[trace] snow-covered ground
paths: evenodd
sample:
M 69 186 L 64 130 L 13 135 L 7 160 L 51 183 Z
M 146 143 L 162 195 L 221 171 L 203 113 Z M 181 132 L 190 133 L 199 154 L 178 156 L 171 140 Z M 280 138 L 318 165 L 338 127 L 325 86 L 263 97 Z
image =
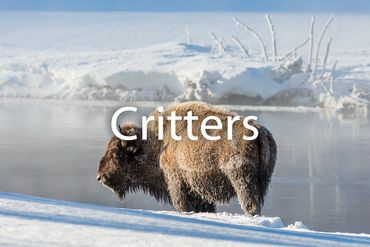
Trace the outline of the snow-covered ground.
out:
M 260 245 L 307 246 L 370 246 L 370 235 L 363 234 L 333 233 L 316 232 L 307 230 L 301 221 L 286 227 L 284 227 L 279 217 L 250 217 L 239 215 L 233 215 L 225 213 L 211 214 L 181 214 L 173 212 L 159 212 L 113 208 L 109 207 L 46 199 L 18 194 L 0 192 L 0 246 L 7 246 L 196 246 L 225 246 Z
M 370 60 L 368 44 L 370 40 L 370 32 L 365 24 L 370 21 L 370 17 L 357 15 L 335 17 L 323 38 L 318 55 L 318 64 L 315 77 L 308 71 L 310 15 L 274 14 L 272 18 L 275 29 L 279 62 L 273 60 L 271 40 L 268 25 L 263 14 L 243 13 L 189 13 L 185 14 L 167 13 L 65 13 L 51 12 L 33 13 L 12 12 L 0 14 L 0 97 L 14 97 L 74 99 L 143 100 L 200 100 L 221 103 L 238 103 L 260 105 L 318 105 L 335 108 L 351 105 L 364 109 L 368 106 L 370 83 Z M 316 17 L 314 29 L 312 70 L 314 66 L 318 41 L 329 15 L 321 15 Z M 254 35 L 233 22 L 234 15 L 258 32 L 266 47 L 269 61 L 264 63 L 258 41 Z M 323 72 L 326 49 L 331 36 L 333 39 L 325 69 Z M 250 59 L 231 36 L 234 36 L 249 50 Z M 210 31 L 224 45 L 224 52 L 211 36 Z M 305 46 L 296 50 L 296 57 L 292 51 L 306 40 Z M 336 60 L 338 60 L 335 71 L 330 73 Z M 334 87 L 331 91 L 331 80 Z M 292 54 L 283 59 L 288 53 Z M 355 83 L 356 89 L 352 90 Z

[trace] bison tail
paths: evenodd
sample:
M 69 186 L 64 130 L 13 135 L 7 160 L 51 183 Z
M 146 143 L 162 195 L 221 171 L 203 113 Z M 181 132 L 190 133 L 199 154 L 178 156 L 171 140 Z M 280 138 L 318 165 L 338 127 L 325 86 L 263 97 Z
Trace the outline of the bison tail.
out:
M 256 128 L 258 129 L 259 133 L 257 140 L 258 141 L 259 149 L 258 183 L 259 185 L 259 194 L 261 206 L 262 206 L 264 202 L 264 198 L 268 190 L 268 186 L 269 186 L 274 169 L 276 161 L 277 151 L 277 147 L 274 139 L 271 133 L 264 127 L 256 123 Z

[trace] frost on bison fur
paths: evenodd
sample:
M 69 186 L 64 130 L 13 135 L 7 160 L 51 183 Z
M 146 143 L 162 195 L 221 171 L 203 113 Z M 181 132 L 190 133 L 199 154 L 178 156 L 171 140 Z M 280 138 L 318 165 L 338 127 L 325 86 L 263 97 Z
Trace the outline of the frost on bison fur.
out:
M 137 135 L 139 139 L 131 141 L 122 141 L 115 136 L 111 138 L 106 151 L 100 162 L 97 179 L 116 193 L 121 200 L 127 192 L 141 190 L 150 194 L 158 200 L 170 202 L 177 211 L 214 212 L 216 203 L 222 203 L 229 202 L 232 197 L 237 196 L 240 204 L 245 213 L 252 215 L 260 214 L 266 192 L 274 169 L 276 158 L 276 144 L 270 132 L 256 122 L 252 123 L 259 131 L 259 137 L 253 141 L 246 141 L 242 139 L 242 135 L 251 136 L 252 132 L 243 126 L 242 119 L 233 124 L 233 140 L 227 140 L 227 116 L 237 115 L 203 103 L 188 102 L 170 106 L 162 113 L 154 112 L 155 117 L 162 115 L 166 118 L 172 111 L 176 111 L 176 116 L 185 116 L 190 109 L 199 119 L 193 122 L 193 134 L 199 138 L 197 141 L 188 140 L 186 121 L 176 121 L 177 135 L 182 137 L 182 141 L 176 141 L 171 138 L 169 121 L 164 121 L 164 140 L 158 140 L 158 134 L 157 121 L 150 122 L 148 129 L 148 141 L 141 140 L 141 128 L 130 124 L 124 124 L 120 131 L 125 135 Z M 219 116 L 223 125 L 223 130 L 208 130 L 208 135 L 220 135 L 222 140 L 210 141 L 204 138 L 200 131 L 201 122 L 206 116 Z

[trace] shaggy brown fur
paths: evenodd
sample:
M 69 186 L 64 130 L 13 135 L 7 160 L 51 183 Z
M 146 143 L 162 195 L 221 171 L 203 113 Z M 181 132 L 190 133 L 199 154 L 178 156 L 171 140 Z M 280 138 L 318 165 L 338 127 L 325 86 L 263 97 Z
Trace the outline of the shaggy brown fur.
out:
M 187 126 L 186 121 L 177 121 L 177 135 L 182 137 L 182 141 L 173 141 L 170 135 L 170 121 L 164 121 L 164 141 L 159 141 L 157 136 L 158 130 L 157 121 L 150 122 L 148 129 L 148 141 L 141 140 L 141 128 L 128 124 L 123 125 L 121 132 L 126 135 L 138 134 L 138 140 L 130 141 L 122 141 L 116 137 L 111 138 L 106 153 L 101 159 L 98 171 L 98 180 L 110 188 L 121 198 L 129 191 L 134 191 L 142 189 L 154 196 L 157 200 L 168 201 L 179 211 L 215 212 L 215 203 L 228 202 L 232 197 L 237 196 L 242 209 L 250 215 L 260 214 L 266 192 L 274 169 L 276 158 L 276 144 L 270 132 L 262 126 L 256 123 L 252 124 L 260 131 L 257 139 L 253 141 L 246 141 L 242 139 L 242 135 L 251 136 L 252 132 L 243 126 L 242 119 L 234 123 L 232 140 L 227 140 L 227 116 L 237 115 L 203 103 L 202 103 L 189 102 L 170 106 L 162 113 L 156 112 L 152 114 L 157 117 L 162 115 L 166 118 L 172 111 L 176 111 L 176 116 L 185 116 L 190 109 L 199 119 L 193 122 L 193 134 L 199 138 L 196 142 L 189 140 L 186 132 Z M 210 115 L 219 117 L 223 125 L 223 130 L 207 130 L 208 135 L 221 135 L 221 140 L 215 141 L 210 141 L 204 138 L 200 131 L 200 126 L 203 119 Z

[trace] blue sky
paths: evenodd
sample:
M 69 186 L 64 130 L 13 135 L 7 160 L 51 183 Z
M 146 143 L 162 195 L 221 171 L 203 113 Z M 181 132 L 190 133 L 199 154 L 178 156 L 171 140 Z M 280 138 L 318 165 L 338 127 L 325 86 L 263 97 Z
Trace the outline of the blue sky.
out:
M 370 14 L 370 0 L 155 0 L 64 0 L 0 0 L 0 10 L 40 10 L 45 11 L 49 10 L 58 11 L 240 11 L 283 12 L 320 12 L 345 13 L 360 12 L 366 14 Z

